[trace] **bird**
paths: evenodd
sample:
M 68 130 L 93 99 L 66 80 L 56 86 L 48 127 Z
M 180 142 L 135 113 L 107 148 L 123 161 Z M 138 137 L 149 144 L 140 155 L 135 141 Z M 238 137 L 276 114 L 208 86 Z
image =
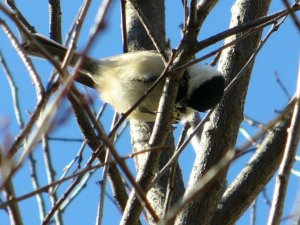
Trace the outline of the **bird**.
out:
M 158 78 L 164 69 L 165 65 L 159 53 L 155 51 L 147 50 L 126 53 L 106 58 L 98 59 L 86 56 L 83 57 L 78 76 L 76 76 L 75 80 L 98 91 L 102 100 L 112 106 L 117 112 L 122 114 L 127 112 L 144 94 Z M 220 71 L 209 65 L 199 63 L 191 65 L 187 68 L 180 82 L 174 108 L 174 113 L 175 121 L 182 120 L 195 112 L 204 112 L 216 106 L 221 100 L 224 93 L 225 85 L 225 80 Z M 160 82 L 156 88 L 130 113 L 129 118 L 141 121 L 150 122 L 155 121 L 159 102 L 162 93 L 164 82 Z M 67 48 L 60 44 L 42 35 L 35 33 L 35 40 L 52 56 L 62 61 L 66 54 Z M 28 41 L 24 41 L 22 45 L 25 51 L 31 56 L 36 56 L 41 58 L 45 58 L 39 49 L 33 45 Z M 75 53 L 69 65 L 74 66 L 80 57 L 80 53 Z

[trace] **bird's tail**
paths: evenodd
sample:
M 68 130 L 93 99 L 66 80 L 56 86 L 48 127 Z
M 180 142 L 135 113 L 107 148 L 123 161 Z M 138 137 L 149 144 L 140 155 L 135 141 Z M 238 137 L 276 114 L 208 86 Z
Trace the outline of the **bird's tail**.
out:
M 22 46 L 25 51 L 31 56 L 37 57 L 45 59 L 47 58 L 41 49 L 42 48 L 52 57 L 62 62 L 67 52 L 67 48 L 60 44 L 38 33 L 33 33 L 33 37 L 36 43 L 33 43 L 27 39 L 23 40 Z M 79 70 L 79 74 L 75 80 L 85 85 L 90 87 L 95 88 L 95 84 L 93 80 L 89 74 L 93 74 L 97 68 L 97 60 L 86 56 L 83 61 Z M 74 66 L 79 60 L 80 54 L 75 52 L 70 62 L 70 66 Z
M 63 60 L 67 51 L 67 49 L 63 46 L 57 42 L 54 41 L 40 34 L 36 33 L 31 35 L 39 45 L 40 45 L 40 47 L 33 43 L 32 42 L 28 40 L 24 40 L 23 44 L 22 45 L 25 50 L 29 55 L 34 56 L 41 58 L 45 58 L 45 56 L 42 52 L 41 47 L 43 47 L 52 57 L 56 57 L 61 61 Z

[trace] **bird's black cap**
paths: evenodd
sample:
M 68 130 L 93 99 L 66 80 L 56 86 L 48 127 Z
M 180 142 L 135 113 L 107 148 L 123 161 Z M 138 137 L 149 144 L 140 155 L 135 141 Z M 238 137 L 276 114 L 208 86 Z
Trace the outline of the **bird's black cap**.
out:
M 218 76 L 214 76 L 210 79 L 201 84 L 201 85 L 194 90 L 186 101 L 188 107 L 190 107 L 200 112 L 203 112 L 207 110 L 212 108 L 219 103 L 224 93 L 225 85 L 225 81 L 222 75 Z

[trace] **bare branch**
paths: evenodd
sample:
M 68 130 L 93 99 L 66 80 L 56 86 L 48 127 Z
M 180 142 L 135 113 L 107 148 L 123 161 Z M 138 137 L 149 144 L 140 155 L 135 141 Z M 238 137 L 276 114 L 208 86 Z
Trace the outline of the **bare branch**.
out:
M 269 24 L 274 24 L 277 20 L 286 16 L 290 12 L 287 10 L 283 10 L 268 16 L 263 16 L 252 19 L 254 20 L 246 21 L 240 24 L 236 24 L 236 25 L 227 30 L 212 36 L 199 42 L 195 48 L 194 47 L 195 53 L 200 51 L 205 48 L 222 40 L 236 34 L 247 31 L 247 30 L 255 28 L 256 26 L 260 26 L 264 24 L 264 26 L 271 25 Z M 292 9 L 293 11 L 297 11 L 300 10 L 300 6 L 298 5 L 294 5 Z
M 258 201 L 254 200 L 251 206 L 251 210 L 250 221 L 250 225 L 254 225 L 256 224 L 256 220 L 257 206 L 257 202 Z
M 288 91 L 287 90 L 287 89 L 284 84 L 283 84 L 277 71 L 275 71 L 274 74 L 276 78 L 276 81 L 286 96 L 287 96 L 288 100 L 292 99 L 291 98 L 291 97 Z
M 34 158 L 32 153 L 30 153 L 28 159 L 29 157 L 30 171 L 30 176 L 32 181 L 33 189 L 36 190 L 40 187 L 39 180 L 38 182 L 37 176 L 37 172 L 36 161 Z M 37 193 L 36 196 L 38 206 L 39 210 L 40 221 L 42 221 L 45 216 L 46 213 L 45 202 L 43 198 L 41 193 Z
M 206 18 L 217 3 L 220 0 L 202 0 L 197 6 L 197 18 L 198 24 L 202 25 Z
M 62 14 L 60 4 L 60 0 L 49 0 L 49 14 L 50 34 L 50 38 L 58 42 L 58 43 L 62 43 L 61 26 L 61 18 Z
M 158 42 L 158 38 L 156 32 L 152 28 L 150 24 L 145 18 L 146 18 L 142 11 L 138 6 L 136 0 L 130 0 L 130 2 L 136 11 L 136 13 L 138 16 L 140 21 L 144 27 L 146 31 L 148 36 L 151 40 L 156 49 L 161 55 L 164 62 L 167 63 L 169 57 L 168 56 L 165 52 L 166 46 L 164 46 L 164 43 L 162 43 Z
M 41 187 L 37 184 L 35 190 L 22 195 L 12 195 L 3 201 L 0 198 L 0 208 L 5 209 L 12 223 L 18 224 L 18 202 L 33 196 L 41 196 L 44 191 L 51 197 L 52 207 L 46 216 L 42 214 L 45 225 L 54 219 L 56 224 L 62 224 L 63 212 L 78 196 L 97 169 L 105 166 L 96 223 L 101 224 L 107 206 L 106 183 L 109 178 L 115 203 L 122 213 L 121 225 L 140 225 L 141 212 L 149 225 L 163 224 L 170 225 L 189 225 L 234 224 L 245 211 L 255 200 L 260 191 L 267 188 L 267 184 L 279 165 L 284 147 L 287 127 L 293 125 L 290 121 L 291 111 L 296 103 L 300 112 L 300 100 L 294 97 L 277 118 L 258 124 L 259 132 L 248 139 L 247 143 L 238 148 L 236 143 L 240 125 L 244 118 L 243 114 L 244 104 L 254 59 L 266 40 L 261 41 L 262 30 L 271 24 L 275 31 L 286 16 L 291 17 L 297 25 L 300 6 L 297 0 L 291 6 L 288 0 L 282 0 L 286 9 L 265 17 L 271 0 L 237 0 L 232 9 L 232 17 L 230 29 L 205 39 L 198 32 L 219 0 L 182 0 L 182 12 L 185 17 L 181 41 L 178 48 L 172 53 L 168 51 L 164 59 L 171 57 L 159 78 L 132 108 L 119 118 L 119 122 L 109 132 L 105 132 L 107 121 L 102 125 L 96 116 L 96 99 L 80 93 L 73 84 L 74 80 L 90 87 L 95 88 L 92 78 L 82 78 L 82 63 L 85 63 L 98 35 L 110 24 L 107 16 L 112 0 L 103 0 L 99 7 L 86 44 L 80 53 L 75 51 L 82 25 L 85 24 L 88 9 L 92 1 L 84 0 L 71 26 L 64 54 L 58 59 L 51 56 L 52 52 L 48 44 L 51 40 L 38 34 L 16 7 L 13 0 L 4 0 L 9 8 L 0 3 L 0 10 L 12 25 L 11 29 L 18 28 L 25 43 L 21 46 L 29 53 L 35 52 L 53 64 L 55 70 L 49 92 L 36 88 L 37 92 L 41 91 L 45 92 L 38 102 L 25 125 L 22 120 L 20 110 L 15 106 L 16 117 L 22 129 L 9 150 L 8 154 L 0 152 L 1 180 L 0 187 L 3 191 L 12 184 L 16 172 L 31 155 L 33 150 L 43 144 L 46 158 L 50 156 L 47 133 L 63 123 L 54 116 L 62 100 L 68 98 L 83 137 L 80 149 L 74 159 L 64 167 L 66 169 L 59 180 L 55 182 L 55 172 L 51 165 L 47 165 L 48 185 Z M 188 119 L 193 129 L 185 130 L 176 149 L 173 134 L 178 125 L 172 126 L 173 109 L 177 91 L 184 70 L 193 65 L 216 55 L 214 63 L 219 62 L 219 70 L 225 77 L 227 89 L 221 103 L 207 114 L 201 122 L 200 116 Z M 170 43 L 166 41 L 164 0 L 121 0 L 121 12 L 123 32 L 123 52 L 155 49 L 164 54 Z M 126 126 L 124 122 L 132 111 L 163 81 L 165 85 L 157 113 L 155 124 L 131 120 L 130 125 L 133 148 L 132 154 L 123 157 L 117 148 L 118 132 Z M 186 191 L 184 185 L 178 158 L 180 154 L 192 140 L 196 156 Z M 50 36 L 61 43 L 61 17 L 60 0 L 48 0 L 50 17 Z M 226 183 L 227 170 L 231 161 L 250 151 L 254 154 L 249 162 L 228 189 Z M 222 46 L 194 60 L 194 54 L 225 39 Z M 82 149 L 87 145 L 92 149 L 92 155 L 87 160 Z M 131 171 L 127 165 L 128 158 L 135 162 L 137 173 Z M 236 149 L 233 159 L 223 159 L 229 149 Z M 0 125 L 0 136 L 12 135 L 6 126 L 3 135 Z M 70 110 L 58 119 L 70 119 Z M 80 138 L 66 138 L 65 141 L 80 141 Z M 57 195 L 57 187 L 64 192 L 58 199 Z M 52 95 L 60 85 L 62 87 L 55 97 Z M 59 186 L 62 182 L 71 179 L 71 184 L 66 184 Z M 13 94 L 16 89 L 15 85 L 10 84 Z M 67 71 L 70 63 L 75 70 Z M 97 159 L 103 163 L 94 165 Z M 50 157 L 45 163 L 52 164 Z M 60 142 L 54 144 L 77 144 Z M 282 179 L 282 184 L 286 185 L 286 180 Z M 255 124 L 256 119 L 249 121 Z M 17 39 L 12 40 L 19 45 Z M 292 218 L 292 214 L 285 218 Z M 18 99 L 14 100 L 16 106 Z
M 291 8 L 291 5 L 290 5 L 288 0 L 282 0 L 288 10 L 290 15 L 291 15 L 292 18 L 294 23 L 300 33 L 300 22 L 295 13 L 292 9 L 293 5 Z M 299 1 L 295 1 L 294 5 L 298 5 L 299 7 Z
M 27 29 L 29 31 L 33 33 L 36 33 L 35 28 L 32 26 L 31 25 L 21 13 L 16 6 L 14 0 L 4 0 L 6 3 L 11 9 L 13 11 L 16 13 L 16 17 L 22 22 Z
M 122 34 L 123 48 L 123 52 L 126 53 L 128 52 L 128 41 L 127 34 L 126 17 L 126 0 L 121 0 L 121 14 L 122 30 Z
M 221 200 L 212 220 L 212 224 L 216 225 L 221 223 L 225 225 L 235 223 L 246 209 L 248 208 L 272 177 L 278 166 L 281 159 L 285 143 L 286 134 L 286 130 L 291 120 L 286 118 L 287 114 L 284 116 L 268 134 L 247 165 L 241 172 L 231 185 L 226 190 Z M 234 214 L 228 214 L 229 210 L 231 213 L 233 209 Z
M 16 85 L 12 75 L 7 65 L 6 61 L 3 56 L 1 50 L 0 52 L 0 64 L 2 65 L 4 73 L 9 83 L 9 84 L 12 94 L 14 109 L 14 110 L 18 124 L 19 124 L 20 128 L 22 128 L 24 127 L 24 123 L 23 119 L 21 115 L 19 101 L 18 93 L 18 89 Z
M 299 142 L 300 130 L 300 66 L 299 64 L 298 77 L 297 88 L 295 96 L 295 103 L 292 117 L 290 126 L 288 129 L 288 134 L 287 138 L 283 157 L 282 162 L 280 165 L 275 187 L 271 209 L 268 222 L 268 225 L 275 225 L 280 224 L 284 205 L 288 182 L 297 151 L 297 147 Z
M 163 218 L 160 222 L 160 224 L 167 224 L 170 220 L 175 219 L 179 212 L 183 210 L 186 206 L 192 203 L 197 196 L 202 195 L 203 195 L 203 193 L 209 189 L 210 184 L 216 179 L 219 174 L 223 172 L 223 171 L 230 163 L 233 158 L 234 154 L 234 150 L 229 150 L 219 161 L 218 163 L 217 163 L 210 169 L 207 172 L 199 181 L 188 194 L 186 194 L 182 200 L 173 206 L 173 207 L 168 213 L 165 218 Z
M 42 145 L 43 149 L 44 161 L 45 166 L 47 175 L 48 183 L 49 184 L 53 183 L 55 180 L 56 171 L 54 170 L 53 163 L 50 153 L 47 137 L 45 135 L 42 139 Z M 54 204 L 55 205 L 58 198 L 57 193 L 52 187 L 50 190 L 49 188 L 49 197 L 53 207 Z M 61 210 L 60 211 L 59 209 L 55 215 L 55 223 L 58 225 L 62 225 L 63 223 L 62 215 Z M 45 217 L 45 214 L 42 218 L 42 221 Z
M 13 33 L 7 25 L 4 20 L 0 19 L 0 24 L 10 40 L 12 44 L 16 50 L 23 62 L 27 69 L 32 80 L 34 86 L 37 92 L 37 99 L 40 100 L 42 100 L 41 99 L 45 93 L 45 91 L 42 83 L 41 80 L 30 59 L 24 51 L 17 39 Z
M 252 66 L 251 62 L 249 66 L 245 71 L 242 78 L 234 86 L 209 117 L 209 122 L 206 123 L 202 134 L 192 172 L 190 176 L 191 177 L 186 190 L 186 195 L 192 189 L 206 172 L 214 165 L 218 162 L 220 158 L 226 151 L 234 146 L 241 121 L 243 120 L 243 113 L 244 101 L 251 72 Z M 211 218 L 225 187 L 226 173 L 224 170 L 210 186 L 208 194 L 203 194 L 178 215 L 175 224 L 211 224 Z M 247 38 L 234 46 L 223 50 L 220 59 L 219 69 L 225 77 L 228 84 L 245 65 L 259 44 L 260 40 L 261 31 L 258 31 L 257 34 Z M 238 27 L 239 24 L 246 24 L 254 20 L 263 16 L 267 13 L 270 1 L 259 1 L 251 2 L 247 1 L 247 5 L 243 0 L 237 0 L 232 9 L 231 27 Z M 225 45 L 238 37 L 237 36 L 233 36 L 225 40 Z M 198 46 L 205 46 L 204 42 Z
M 8 206 L 7 205 L 7 209 L 9 216 L 9 220 L 10 218 L 11 225 L 23 225 L 23 221 L 21 216 L 19 208 L 16 202 L 15 202 Z M 9 180 L 6 184 L 4 188 L 3 189 L 4 194 L 6 198 L 6 199 L 10 199 L 15 197 L 15 192 L 14 187 L 11 180 Z

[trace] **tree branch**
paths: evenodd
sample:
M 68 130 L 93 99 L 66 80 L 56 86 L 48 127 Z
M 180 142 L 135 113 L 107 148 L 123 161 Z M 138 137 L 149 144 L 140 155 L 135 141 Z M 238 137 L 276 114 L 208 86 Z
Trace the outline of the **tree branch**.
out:
M 214 165 L 218 162 L 225 152 L 234 147 L 240 124 L 243 119 L 243 108 L 249 80 L 252 68 L 252 63 L 237 84 L 227 95 L 216 108 L 205 125 L 201 137 L 201 139 L 192 171 L 186 192 L 187 193 L 192 189 L 206 172 Z M 208 193 L 204 193 L 192 204 L 177 217 L 175 224 L 209 224 L 212 218 L 213 212 L 217 206 L 218 202 L 222 195 L 225 187 L 226 177 L 226 171 L 224 171 L 215 182 L 211 184 Z M 262 32 L 258 31 L 257 33 L 243 40 L 234 46 L 223 50 L 220 59 L 219 69 L 225 77 L 227 84 L 232 80 L 235 75 L 239 72 L 257 47 Z M 267 13 L 270 1 L 266 1 L 262 0 L 258 1 L 237 0 L 232 9 L 232 17 L 230 27 L 235 27 L 240 24 L 247 23 L 263 16 Z M 237 38 L 235 35 L 225 40 L 225 44 Z
M 286 140 L 284 152 L 283 159 L 280 165 L 275 187 L 273 198 L 272 205 L 268 222 L 268 225 L 276 225 L 280 224 L 287 190 L 288 183 L 290 176 L 292 168 L 297 152 L 297 147 L 299 142 L 300 130 L 300 68 L 299 66 L 298 77 L 297 88 L 295 96 L 295 103 L 292 117 L 290 125 L 287 131 L 288 137 L 283 140 Z
M 272 177 L 278 166 L 281 160 L 287 135 L 286 130 L 290 123 L 290 118 L 282 118 L 268 134 L 249 162 L 233 182 L 227 189 L 222 198 L 212 220 L 212 225 L 222 224 L 227 225 L 234 224 L 245 211 L 248 208 Z M 234 214 L 228 212 L 234 212 Z

